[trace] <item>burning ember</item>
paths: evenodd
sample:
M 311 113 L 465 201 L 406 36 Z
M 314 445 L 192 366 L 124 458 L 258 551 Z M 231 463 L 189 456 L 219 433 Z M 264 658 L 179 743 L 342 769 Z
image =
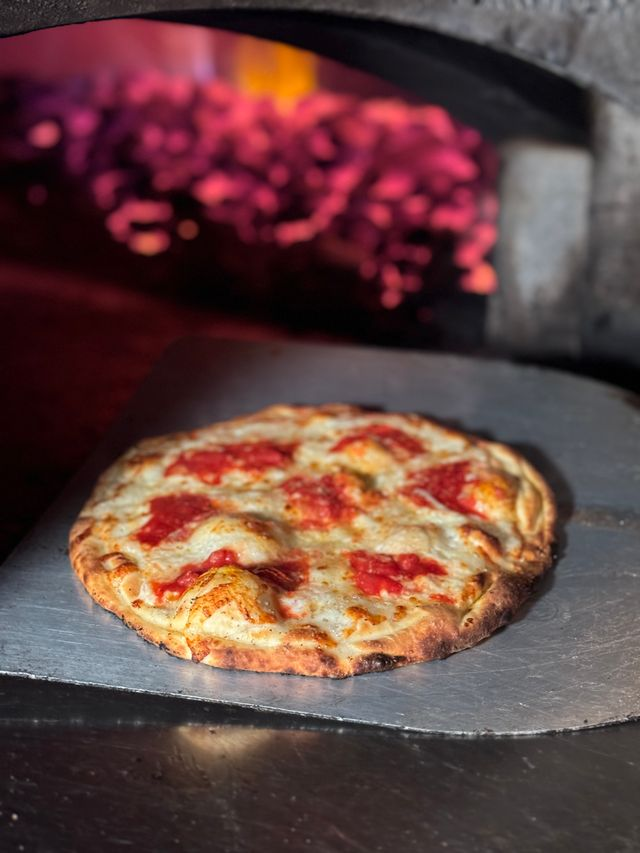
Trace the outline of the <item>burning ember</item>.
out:
M 23 81 L 5 81 L 0 89 L 0 157 L 4 165 L 27 165 L 41 174 L 63 176 L 100 213 L 111 236 L 138 255 L 153 256 L 179 249 L 224 225 L 246 246 L 272 246 L 282 250 L 311 243 L 327 262 L 356 273 L 380 306 L 394 310 L 412 295 L 429 291 L 431 270 L 442 263 L 443 252 L 457 271 L 460 289 L 485 295 L 496 288 L 495 272 L 485 258 L 496 240 L 497 199 L 495 193 L 496 155 L 476 130 L 459 124 L 441 107 L 411 105 L 396 99 L 366 99 L 319 90 L 282 109 L 271 99 L 245 93 L 220 80 L 202 81 L 151 71 L 143 73 L 70 78 L 54 85 Z M 46 180 L 34 183 L 25 190 L 31 204 L 44 204 L 48 191 Z

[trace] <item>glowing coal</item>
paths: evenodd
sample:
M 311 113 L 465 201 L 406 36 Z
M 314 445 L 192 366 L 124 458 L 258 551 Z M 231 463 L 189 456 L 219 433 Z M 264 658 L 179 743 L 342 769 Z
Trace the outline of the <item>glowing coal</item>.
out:
M 270 99 L 248 95 L 219 80 L 203 82 L 150 71 L 129 75 L 74 78 L 51 85 L 21 81 L 5 87 L 0 103 L 0 151 L 5 160 L 44 162 L 76 183 L 101 212 L 110 235 L 137 254 L 152 256 L 205 235 L 215 225 L 230 226 L 245 245 L 268 244 L 285 248 L 313 241 L 330 262 L 353 270 L 375 290 L 380 305 L 393 310 L 410 295 L 429 289 L 429 271 L 446 241 L 463 290 L 489 294 L 496 286 L 495 272 L 486 258 L 496 239 L 495 153 L 475 129 L 461 125 L 440 107 L 411 105 L 397 99 L 366 99 L 319 90 L 283 111 Z

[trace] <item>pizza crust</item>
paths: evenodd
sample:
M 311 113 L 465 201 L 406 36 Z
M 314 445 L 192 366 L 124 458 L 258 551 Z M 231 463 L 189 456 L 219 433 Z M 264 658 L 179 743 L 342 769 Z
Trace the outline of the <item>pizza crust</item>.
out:
M 473 452 L 485 451 L 519 481 L 514 510 L 514 528 L 522 543 L 516 553 L 500 554 L 500 541 L 481 527 L 469 525 L 474 554 L 481 554 L 485 568 L 473 578 L 481 576 L 477 597 L 467 606 L 434 602 L 418 611 L 416 618 L 388 624 L 385 634 L 371 638 L 333 638 L 320 626 L 300 620 L 298 626 L 283 625 L 269 584 L 239 568 L 209 570 L 184 594 L 176 612 L 167 617 L 144 602 L 123 594 L 124 584 L 135 587 L 140 584 L 137 562 L 118 550 L 109 550 L 112 543 L 104 533 L 104 521 L 95 508 L 111 498 L 133 476 L 142 476 L 151 457 L 164 458 L 168 447 L 194 441 L 204 430 L 142 441 L 102 475 L 91 498 L 70 532 L 70 559 L 77 575 L 97 604 L 117 615 L 141 636 L 177 657 L 223 668 L 341 678 L 442 658 L 476 644 L 510 621 L 550 565 L 556 515 L 554 497 L 542 477 L 528 462 L 506 445 L 476 439 L 417 416 L 406 415 L 407 423 L 426 426 L 445 437 L 461 439 Z M 351 406 L 294 407 L 279 405 L 224 424 L 225 435 L 241 432 L 252 425 L 287 423 L 305 424 L 312 417 L 386 419 L 386 414 L 373 415 Z M 217 636 L 204 629 L 216 604 L 209 606 L 208 597 L 224 586 L 228 608 L 264 598 L 256 613 L 249 614 L 247 624 L 263 632 L 257 641 L 249 635 L 243 640 L 226 631 L 228 619 Z M 229 603 L 234 583 L 240 584 L 239 604 Z M 203 613 L 201 623 L 193 616 L 198 607 Z M 246 596 L 242 584 L 253 587 Z

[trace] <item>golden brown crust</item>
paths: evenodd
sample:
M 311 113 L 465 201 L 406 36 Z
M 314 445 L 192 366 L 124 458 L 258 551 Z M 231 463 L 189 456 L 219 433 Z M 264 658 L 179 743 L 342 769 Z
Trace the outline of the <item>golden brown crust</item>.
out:
M 303 624 L 284 635 L 278 643 L 265 649 L 221 637 L 207 636 L 151 621 L 135 599 L 128 603 L 118 593 L 116 587 L 136 572 L 136 565 L 120 552 L 104 552 L 96 519 L 92 516 L 91 501 L 70 532 L 70 558 L 75 572 L 96 602 L 119 617 L 146 639 L 178 657 L 224 668 L 333 677 L 340 677 L 385 670 L 416 662 L 441 658 L 474 645 L 508 622 L 550 565 L 556 513 L 552 492 L 538 472 L 516 452 L 504 445 L 484 441 L 447 429 L 446 434 L 456 435 L 488 450 L 530 486 L 518 498 L 517 512 L 522 536 L 522 547 L 510 556 L 509 570 L 499 566 L 500 544 L 488 532 L 470 527 L 468 533 L 485 557 L 487 566 L 476 593 L 466 608 L 438 602 L 431 605 L 423 618 L 390 635 L 339 646 L 316 626 Z M 290 418 L 303 422 L 319 413 L 339 416 L 356 415 L 363 411 L 355 407 L 336 404 L 316 407 L 273 406 L 263 411 L 227 422 L 230 426 Z M 194 434 L 180 433 L 171 436 L 146 440 L 102 475 L 94 493 L 93 501 L 105 494 L 134 466 L 151 457 L 159 446 Z M 408 418 L 444 431 L 436 422 L 409 414 Z M 366 619 L 366 610 L 362 621 L 376 624 L 376 618 Z M 109 561 L 109 572 L 105 571 L 105 561 Z
M 181 633 L 147 623 L 132 609 L 127 613 L 105 579 L 100 560 L 85 547 L 75 528 L 79 525 L 81 533 L 86 532 L 86 523 L 81 519 L 73 529 L 70 555 L 75 571 L 96 602 L 122 619 L 127 626 L 137 631 L 143 638 L 180 658 L 197 661 L 220 668 L 339 678 L 395 668 L 417 662 L 444 658 L 456 652 L 472 647 L 509 622 L 516 611 L 528 597 L 548 558 L 541 556 L 541 571 L 515 576 L 499 575 L 461 620 L 455 618 L 452 607 L 445 604 L 436 606 L 442 615 L 435 621 L 431 616 L 415 626 L 387 639 L 364 643 L 359 655 L 343 658 L 323 648 L 300 648 L 288 644 L 266 651 L 223 642 L 209 638 L 189 642 Z

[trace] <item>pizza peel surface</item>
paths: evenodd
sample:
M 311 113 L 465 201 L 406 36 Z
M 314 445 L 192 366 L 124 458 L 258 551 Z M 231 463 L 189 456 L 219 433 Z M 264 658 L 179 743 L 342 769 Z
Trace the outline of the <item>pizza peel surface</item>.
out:
M 196 430 L 140 441 L 104 473 L 70 533 L 70 555 L 74 570 L 93 598 L 149 640 L 177 656 L 224 668 L 338 677 L 383 670 L 435 658 L 472 646 L 509 620 L 550 564 L 556 508 L 549 488 L 530 464 L 508 447 L 459 433 L 416 415 L 371 412 L 345 405 L 302 407 L 275 405 L 252 415 Z

